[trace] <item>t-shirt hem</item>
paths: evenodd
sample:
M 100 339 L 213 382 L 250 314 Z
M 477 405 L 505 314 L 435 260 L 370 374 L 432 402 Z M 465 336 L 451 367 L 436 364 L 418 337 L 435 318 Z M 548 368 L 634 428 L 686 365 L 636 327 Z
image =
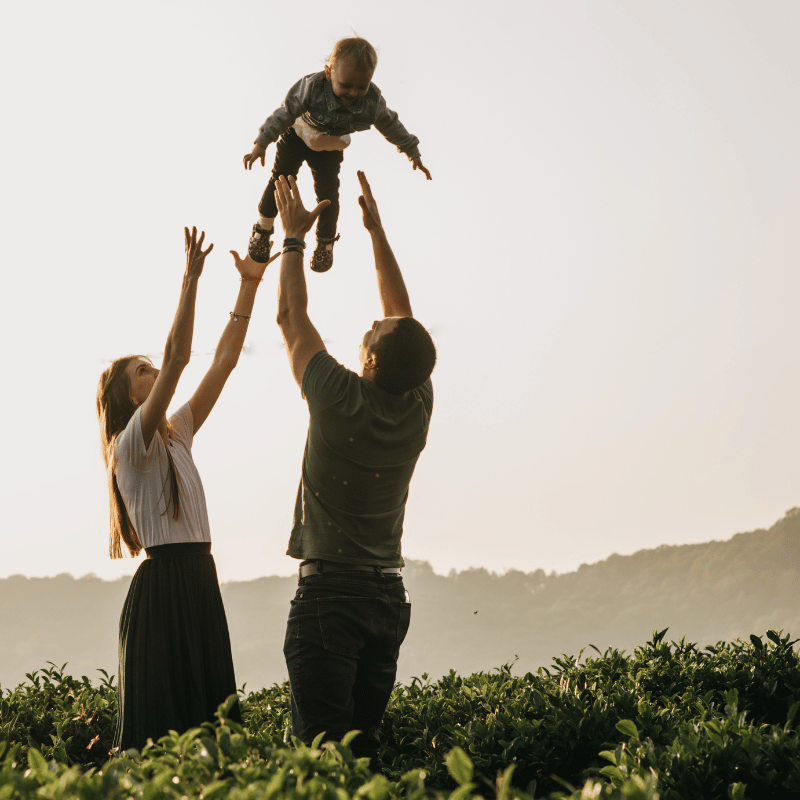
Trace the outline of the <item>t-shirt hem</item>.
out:
M 402 557 L 389 559 L 372 557 L 356 557 L 346 556 L 342 554 L 332 554 L 313 551 L 309 553 L 301 553 L 288 548 L 286 555 L 299 560 L 321 560 L 361 566 L 404 567 L 405 563 Z

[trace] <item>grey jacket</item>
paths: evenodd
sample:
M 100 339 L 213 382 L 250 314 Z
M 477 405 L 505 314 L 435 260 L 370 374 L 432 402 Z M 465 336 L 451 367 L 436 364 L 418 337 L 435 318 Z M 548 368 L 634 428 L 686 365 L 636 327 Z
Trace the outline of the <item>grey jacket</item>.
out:
M 378 87 L 372 82 L 365 96 L 349 107 L 344 106 L 333 93 L 330 82 L 326 79 L 324 71 L 304 76 L 289 90 L 283 105 L 271 114 L 260 128 L 256 142 L 264 147 L 274 142 L 291 127 L 300 115 L 309 126 L 323 133 L 336 136 L 367 130 L 374 125 L 381 134 L 411 160 L 420 157 L 418 146 L 420 140 L 408 132 L 399 120 L 397 113 L 387 108 L 386 103 Z

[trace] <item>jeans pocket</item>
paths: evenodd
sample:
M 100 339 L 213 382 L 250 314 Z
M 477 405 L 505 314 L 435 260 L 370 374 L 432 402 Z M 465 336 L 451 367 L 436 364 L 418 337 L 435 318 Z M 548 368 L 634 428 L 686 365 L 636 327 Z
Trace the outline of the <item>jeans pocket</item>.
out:
M 398 646 L 402 644 L 406 636 L 410 626 L 411 604 L 407 602 L 401 602 L 400 606 L 396 634 L 396 642 Z
M 317 600 L 306 600 L 294 598 L 291 602 L 284 643 L 284 652 L 295 642 L 304 641 L 320 645 L 322 644 L 318 621 Z
M 352 657 L 357 655 L 364 646 L 366 638 L 370 636 L 374 628 L 375 601 L 369 598 L 353 597 L 338 597 L 334 598 L 321 598 L 316 601 L 318 610 L 318 622 L 322 645 L 326 651 Z

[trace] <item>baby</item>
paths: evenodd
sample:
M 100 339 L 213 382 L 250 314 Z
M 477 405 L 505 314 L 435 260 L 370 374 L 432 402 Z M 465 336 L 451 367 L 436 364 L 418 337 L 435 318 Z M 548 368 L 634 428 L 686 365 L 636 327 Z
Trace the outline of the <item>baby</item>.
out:
M 430 181 L 431 175 L 422 163 L 418 147 L 419 140 L 405 129 L 395 112 L 389 109 L 379 89 L 371 82 L 377 63 L 377 53 L 370 43 L 360 37 L 344 38 L 336 43 L 323 71 L 305 76 L 290 89 L 282 106 L 270 115 L 261 127 L 252 152 L 244 156 L 244 167 L 249 170 L 258 159 L 264 165 L 266 147 L 277 140 L 276 154 L 272 175 L 259 204 L 259 220 L 253 227 L 248 252 L 253 260 L 263 263 L 269 261 L 272 232 L 278 212 L 274 197 L 275 181 L 280 175 L 296 177 L 303 162 L 308 163 L 312 173 L 317 201 L 327 199 L 331 202 L 320 214 L 317 225 L 317 245 L 311 261 L 311 270 L 326 272 L 333 264 L 333 244 L 337 239 L 339 173 L 344 150 L 350 143 L 350 134 L 375 126 L 387 140 L 408 156 L 414 170 L 420 169 Z

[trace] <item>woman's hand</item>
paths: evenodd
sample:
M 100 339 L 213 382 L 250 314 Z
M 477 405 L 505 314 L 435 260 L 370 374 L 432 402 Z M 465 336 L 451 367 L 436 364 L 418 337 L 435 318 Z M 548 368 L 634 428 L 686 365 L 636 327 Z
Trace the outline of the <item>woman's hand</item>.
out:
M 362 191 L 362 195 L 357 199 L 362 210 L 362 218 L 365 228 L 370 232 L 378 231 L 382 229 L 382 225 L 378 210 L 377 204 L 372 194 L 370 186 L 363 171 L 357 171 L 358 178 Z
M 421 170 L 426 176 L 427 180 L 432 180 L 432 177 L 428 169 L 422 164 L 421 158 L 417 157 L 412 160 L 412 168 L 415 170 Z
M 295 179 L 292 175 L 288 179 L 281 175 L 275 184 L 275 198 L 285 233 L 287 238 L 303 238 L 313 225 L 320 213 L 330 204 L 330 200 L 323 200 L 310 212 L 303 205 Z
M 256 143 L 251 153 L 244 155 L 243 160 L 244 166 L 246 170 L 250 170 L 252 166 L 256 161 L 260 160 L 262 167 L 265 165 L 265 155 L 266 151 L 264 147 L 257 143 Z
M 270 258 L 268 262 L 264 263 L 254 261 L 248 254 L 243 260 L 236 251 L 231 250 L 230 252 L 234 258 L 234 262 L 242 281 L 258 281 L 262 278 L 267 266 L 281 256 L 280 250 Z
M 199 240 L 197 238 L 197 234 L 196 227 L 193 227 L 190 235 L 189 229 L 185 227 L 186 271 L 186 276 L 190 278 L 199 278 L 202 272 L 206 256 L 210 253 L 213 248 L 213 244 L 210 244 L 207 250 L 203 251 L 202 248 L 205 232 L 201 232 Z

